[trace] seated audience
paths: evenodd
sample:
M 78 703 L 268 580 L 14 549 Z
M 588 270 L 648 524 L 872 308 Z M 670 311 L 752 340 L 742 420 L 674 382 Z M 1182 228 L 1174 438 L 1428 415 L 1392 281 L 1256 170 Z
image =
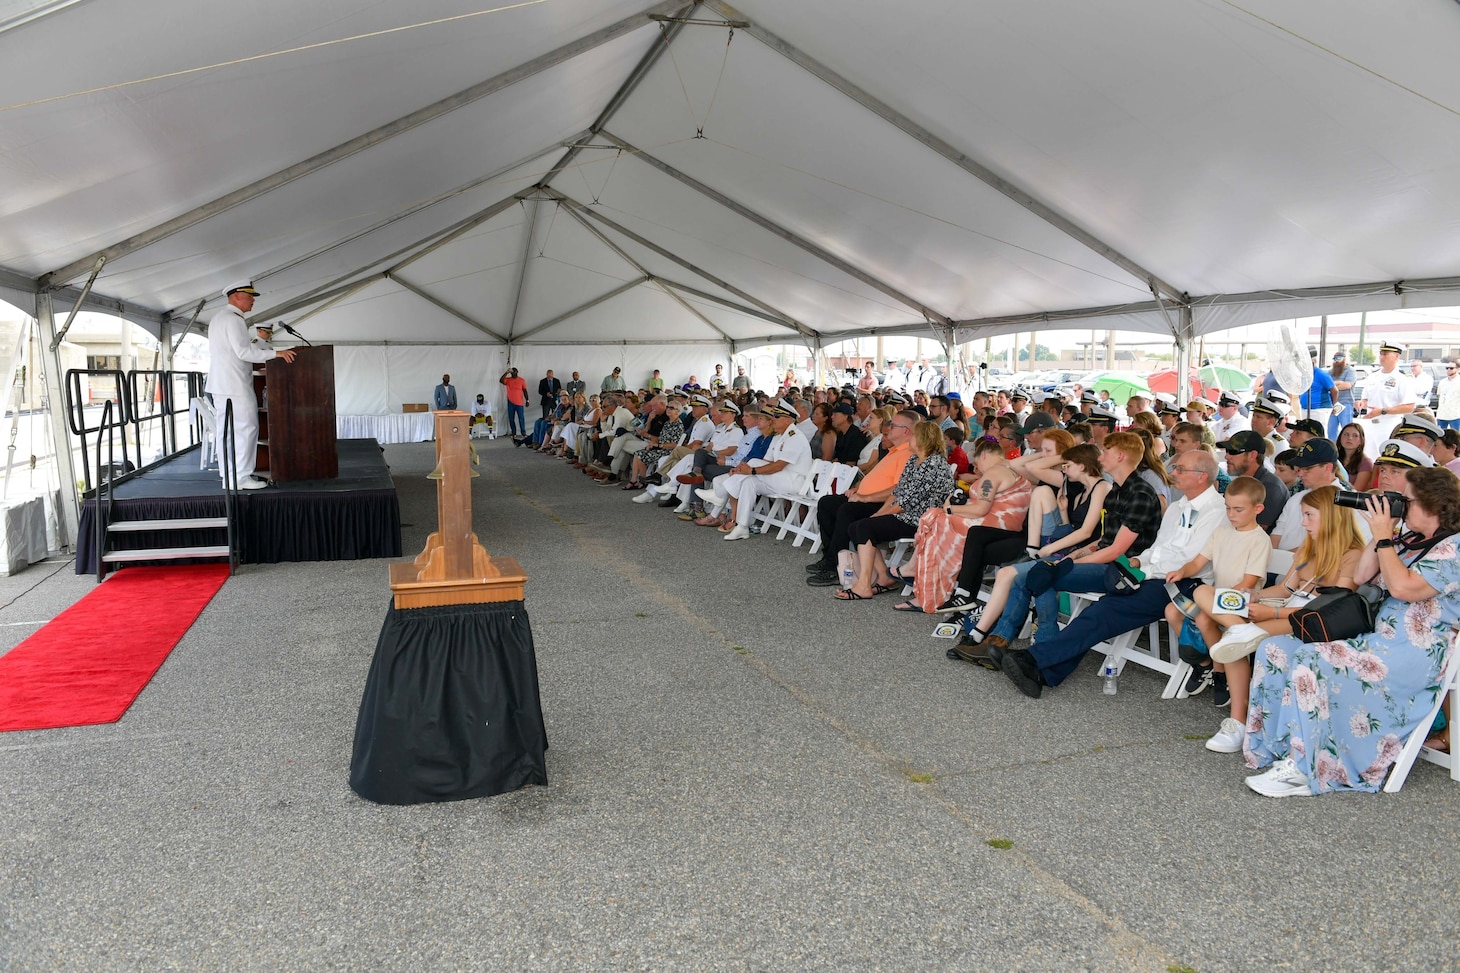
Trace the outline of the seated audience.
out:
M 1251 592 L 1245 617 L 1222 613 L 1214 608 L 1214 588 L 1202 585 L 1192 597 L 1200 611 L 1196 620 L 1219 674 L 1213 678 L 1230 689 L 1232 710 L 1206 748 L 1217 752 L 1234 753 L 1242 750 L 1252 669 L 1249 657 L 1262 639 L 1270 635 L 1291 633 L 1290 614 L 1313 598 L 1320 588 L 1356 588 L 1354 578 L 1365 543 L 1354 522 L 1353 511 L 1333 504 L 1338 488 L 1326 486 L 1305 493 L 1297 503 L 1302 507 L 1305 539 L 1295 555 L 1292 567 L 1276 585 Z M 1225 585 L 1220 577 L 1213 583 L 1219 587 L 1257 588 L 1253 585 Z
M 1384 498 L 1373 497 L 1363 514 L 1374 538 L 1363 551 L 1355 581 L 1379 581 L 1389 594 L 1379 609 L 1374 632 L 1343 641 L 1305 644 L 1290 634 L 1261 641 L 1252 665 L 1254 677 L 1249 699 L 1244 754 L 1249 769 L 1269 768 L 1246 781 L 1251 790 L 1268 797 L 1304 796 L 1342 790 L 1378 792 L 1406 740 L 1434 705 L 1438 676 L 1448 654 L 1454 628 L 1460 621 L 1460 560 L 1454 535 L 1460 528 L 1460 479 L 1440 468 L 1412 468 L 1406 476 L 1404 524 L 1409 530 L 1395 539 L 1396 520 Z
M 1129 433 L 1107 436 L 1107 449 L 1102 458 L 1119 487 L 1107 505 L 1106 519 L 1122 524 L 1113 542 L 1103 547 L 1081 548 L 1066 562 L 1041 561 L 1030 571 L 1025 585 L 1040 611 L 1035 640 L 1026 651 L 1016 651 L 990 637 L 983 643 L 988 660 L 999 666 L 1022 693 L 1037 699 L 1045 686 L 1056 686 L 1068 676 L 1091 647 L 1111 637 L 1161 619 L 1170 598 L 1163 575 L 1188 563 L 1203 547 L 1222 518 L 1223 499 L 1214 488 L 1216 464 L 1213 456 L 1195 449 L 1181 455 L 1172 467 L 1182 490 L 1182 498 L 1171 504 L 1145 551 L 1142 536 L 1131 525 L 1148 524 L 1157 509 L 1150 486 L 1134 472 L 1140 455 Z M 1107 595 L 1084 610 L 1061 629 L 1057 625 L 1058 592 L 1106 591 Z M 1107 580 L 1110 570 L 1138 582 L 1131 590 L 1112 589 Z M 1010 630 L 1006 623 L 1023 624 L 1015 612 L 1000 620 L 997 635 Z M 1124 555 L 1127 566 L 1112 567 Z
M 973 461 L 974 479 L 969 487 L 967 503 L 956 505 L 945 504 L 928 510 L 917 525 L 912 577 L 915 588 L 914 602 L 898 606 L 900 611 L 934 610 L 957 595 L 964 571 L 979 576 L 970 590 L 976 592 L 981 581 L 985 564 L 1003 564 L 1023 551 L 1023 525 L 1029 509 L 1031 482 L 1012 469 L 999 442 L 985 438 L 976 443 Z M 995 544 L 993 552 L 984 551 L 985 544 Z M 910 580 L 906 574 L 899 579 Z
M 945 500 L 954 487 L 954 477 L 944 454 L 944 436 L 936 423 L 922 421 L 912 430 L 911 455 L 892 494 L 873 515 L 853 523 L 848 531 L 849 543 L 855 547 L 856 574 L 852 587 L 836 592 L 840 600 L 861 600 L 900 588 L 902 581 L 891 576 L 878 545 L 914 536 L 920 519 L 924 513 Z M 906 413 L 902 413 L 897 421 L 902 422 Z

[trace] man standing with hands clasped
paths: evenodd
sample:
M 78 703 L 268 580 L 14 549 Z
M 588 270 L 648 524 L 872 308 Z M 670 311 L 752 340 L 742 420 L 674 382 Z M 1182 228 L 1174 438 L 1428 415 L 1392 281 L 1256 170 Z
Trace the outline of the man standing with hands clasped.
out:
M 456 391 L 450 380 L 449 374 L 443 374 L 441 383 L 433 391 L 433 403 L 435 411 L 448 411 L 457 409 L 457 400 Z
M 259 432 L 258 405 L 253 386 L 253 365 L 277 358 L 291 364 L 298 352 L 292 350 L 275 350 L 266 343 L 252 341 L 244 315 L 252 309 L 258 292 L 249 280 L 232 284 L 223 291 L 228 304 L 211 318 L 209 324 L 209 345 L 210 359 L 207 387 L 215 412 L 215 433 L 220 459 L 220 472 L 227 487 L 229 465 L 223 452 L 229 402 L 232 406 L 234 461 L 236 473 L 235 489 L 255 490 L 267 487 L 267 482 L 254 476 Z
M 1411 412 L 1415 407 L 1411 384 L 1407 375 L 1397 367 L 1403 349 L 1388 343 L 1381 346 L 1379 355 L 1381 370 L 1371 374 L 1365 382 L 1361 398 L 1356 404 L 1356 412 L 1362 415 L 1365 440 L 1365 455 L 1372 460 L 1377 458 L 1380 449 L 1404 414 Z

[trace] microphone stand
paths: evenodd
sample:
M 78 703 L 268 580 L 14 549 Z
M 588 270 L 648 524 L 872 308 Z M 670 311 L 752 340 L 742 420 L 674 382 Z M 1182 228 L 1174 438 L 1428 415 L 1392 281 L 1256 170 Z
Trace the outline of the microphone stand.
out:
M 313 347 L 312 343 L 308 339 L 298 332 L 285 322 L 280 321 L 276 327 L 284 331 L 294 337 L 302 341 L 308 346 Z

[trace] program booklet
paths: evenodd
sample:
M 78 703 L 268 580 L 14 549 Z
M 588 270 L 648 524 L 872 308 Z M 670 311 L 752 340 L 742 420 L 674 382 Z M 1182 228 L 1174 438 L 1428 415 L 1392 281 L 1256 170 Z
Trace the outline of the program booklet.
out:
M 1249 597 L 1248 593 L 1242 590 L 1227 588 L 1216 588 L 1213 597 L 1213 614 L 1217 613 L 1248 617 Z

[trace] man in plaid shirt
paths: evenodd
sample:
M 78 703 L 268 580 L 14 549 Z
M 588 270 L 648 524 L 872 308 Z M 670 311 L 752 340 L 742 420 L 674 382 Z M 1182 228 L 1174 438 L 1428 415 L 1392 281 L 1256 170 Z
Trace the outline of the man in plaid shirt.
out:
M 1162 518 L 1160 502 L 1151 486 L 1134 472 L 1145 454 L 1142 440 L 1132 433 L 1110 433 L 1106 438 L 1099 461 L 1115 485 L 1108 494 L 1102 516 L 1102 532 L 1098 541 L 1065 554 L 1073 563 L 1060 574 L 1057 589 L 1052 581 L 1037 585 L 1034 572 L 1015 582 L 997 625 L 983 643 L 989 649 L 1007 649 L 1024 625 L 1032 595 L 1041 630 L 1057 627 L 1059 592 L 1103 591 L 1106 566 L 1122 555 L 1133 556 L 1147 549 L 1155 540 Z
M 1035 642 L 1022 652 L 1008 648 L 990 650 L 988 659 L 998 665 L 1024 694 L 1038 699 L 1044 686 L 1057 686 L 1076 668 L 1090 647 L 1120 634 L 1162 619 L 1171 599 L 1165 579 L 1201 553 L 1217 528 L 1226 522 L 1224 500 L 1214 487 L 1217 465 L 1214 457 L 1204 451 L 1192 450 L 1178 456 L 1170 469 L 1181 496 L 1169 506 L 1151 546 L 1129 562 L 1148 576 L 1133 592 L 1102 598 L 1070 621 L 1063 629 L 1041 623 Z M 1199 584 L 1212 580 L 1209 562 L 1197 576 L 1176 583 L 1181 593 L 1189 597 Z M 1103 588 L 1069 587 L 1061 580 L 1059 590 L 1089 591 Z

